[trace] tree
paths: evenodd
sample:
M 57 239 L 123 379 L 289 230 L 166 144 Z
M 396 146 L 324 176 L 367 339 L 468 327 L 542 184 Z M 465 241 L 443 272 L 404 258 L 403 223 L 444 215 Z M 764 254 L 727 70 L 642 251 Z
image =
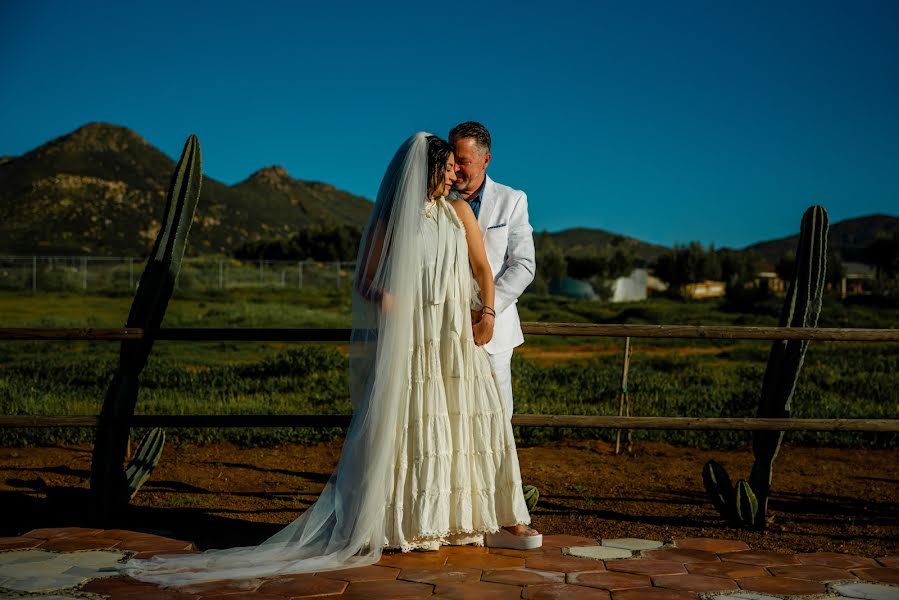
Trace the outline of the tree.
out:
M 711 280 L 720 280 L 722 273 L 721 264 L 713 246 L 709 246 L 708 250 L 704 249 L 700 242 L 695 241 L 685 246 L 676 245 L 673 249 L 659 256 L 653 266 L 654 275 L 668 283 L 674 288 L 689 283 Z

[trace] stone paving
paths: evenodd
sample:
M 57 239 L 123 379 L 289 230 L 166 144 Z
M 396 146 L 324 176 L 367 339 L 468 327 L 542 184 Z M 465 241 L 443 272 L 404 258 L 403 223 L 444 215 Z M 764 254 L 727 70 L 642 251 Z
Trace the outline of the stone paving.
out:
M 77 528 L 35 529 L 18 537 L 0 538 L 0 598 L 90 599 L 239 600 L 246 599 L 277 600 L 305 598 L 380 599 L 407 599 L 436 596 L 445 598 L 555 600 L 773 600 L 787 598 L 899 600 L 899 555 L 873 558 L 826 552 L 786 554 L 753 550 L 741 541 L 702 538 L 678 539 L 667 545 L 660 541 L 637 539 L 596 539 L 563 535 L 545 535 L 543 548 L 529 552 L 468 546 L 446 547 L 434 552 L 385 553 L 378 565 L 340 571 L 240 581 L 212 582 L 171 591 L 115 574 L 114 567 L 126 558 L 195 551 L 193 544 L 151 533 Z

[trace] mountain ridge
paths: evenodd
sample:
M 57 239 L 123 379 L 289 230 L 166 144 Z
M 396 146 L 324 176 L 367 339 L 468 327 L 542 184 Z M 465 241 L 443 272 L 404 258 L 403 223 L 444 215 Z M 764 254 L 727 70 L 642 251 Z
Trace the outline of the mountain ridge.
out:
M 19 254 L 85 254 L 142 255 L 148 251 L 160 226 L 165 196 L 175 161 L 128 127 L 93 121 L 18 156 L 0 156 L 0 252 Z M 232 186 L 204 175 L 200 201 L 190 235 L 188 253 L 231 253 L 245 242 L 286 238 L 308 225 L 347 224 L 363 228 L 373 205 L 371 200 L 340 189 L 326 182 L 296 179 L 280 164 L 261 167 Z M 851 218 L 831 225 L 828 247 L 841 253 L 845 260 L 862 261 L 864 248 L 877 234 L 899 232 L 899 218 L 882 214 Z M 650 262 L 670 248 L 600 229 L 577 227 L 549 233 L 564 251 L 580 246 L 625 245 L 639 261 Z M 798 234 L 760 242 L 744 247 L 772 263 L 795 248 Z

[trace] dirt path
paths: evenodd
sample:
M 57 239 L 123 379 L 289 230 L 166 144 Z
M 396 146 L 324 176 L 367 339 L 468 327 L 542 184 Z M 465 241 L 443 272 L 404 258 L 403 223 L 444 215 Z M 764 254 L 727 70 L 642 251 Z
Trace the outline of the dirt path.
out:
M 718 537 L 744 540 L 757 550 L 850 552 L 873 557 L 899 552 L 899 451 L 784 447 L 775 466 L 774 493 L 771 502 L 772 525 L 766 532 L 737 531 L 726 526 L 705 498 L 700 475 L 703 463 L 712 457 L 726 466 L 734 479 L 747 476 L 751 462 L 751 451 L 707 451 L 646 442 L 637 443 L 634 456 L 615 456 L 609 444 L 595 441 L 576 441 L 518 448 L 524 480 L 539 487 L 543 496 L 532 519 L 542 531 L 607 538 L 636 537 L 668 541 L 675 537 Z M 294 518 L 316 498 L 339 457 L 340 444 L 335 442 L 317 445 L 243 449 L 230 444 L 167 446 L 161 463 L 144 489 L 134 498 L 134 509 L 120 525 L 167 530 L 204 548 L 257 543 Z M 0 448 L 0 536 L 14 535 L 35 527 L 87 525 L 85 505 L 91 456 L 88 445 L 35 448 Z

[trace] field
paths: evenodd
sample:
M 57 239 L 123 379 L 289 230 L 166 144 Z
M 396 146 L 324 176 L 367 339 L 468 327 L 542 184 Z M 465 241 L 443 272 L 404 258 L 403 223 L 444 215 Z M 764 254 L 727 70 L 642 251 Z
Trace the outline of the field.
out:
M 788 433 L 776 466 L 768 532 L 730 530 L 705 499 L 699 472 L 710 457 L 724 463 L 735 477 L 745 476 L 752 460 L 746 432 L 633 432 L 634 452 L 615 456 L 612 430 L 517 429 L 523 478 L 542 489 L 542 500 L 532 517 L 543 531 L 603 537 L 739 537 L 757 549 L 804 551 L 824 550 L 877 556 L 897 551 L 899 495 L 895 435 Z M 342 430 L 268 429 L 170 429 L 160 465 L 134 501 L 125 526 L 167 529 L 204 547 L 257 542 L 297 515 L 316 497 L 339 456 Z M 246 414 L 347 413 L 350 409 L 346 383 L 346 346 L 341 344 L 211 343 L 157 342 L 144 375 L 137 410 L 144 414 Z M 752 416 L 755 409 L 770 342 L 635 339 L 629 378 L 634 415 L 707 416 Z M 30 527 L 85 524 L 92 430 L 73 429 L 0 429 L 0 502 L 19 517 L 0 528 L 0 535 L 15 535 Z M 96 415 L 118 356 L 116 343 L 0 342 L 0 414 Z M 513 367 L 516 413 L 617 414 L 623 340 L 531 336 L 515 357 Z M 811 343 L 793 404 L 795 417 L 896 417 L 899 412 L 899 352 L 896 344 Z M 350 303 L 345 291 L 310 289 L 176 294 L 163 326 L 232 327 L 348 327 Z M 561 322 L 776 325 L 779 300 L 775 299 L 735 307 L 722 301 L 690 303 L 661 299 L 621 306 L 526 295 L 519 304 L 523 320 Z M 129 297 L 73 294 L 0 295 L 0 326 L 88 327 L 121 326 L 131 303 Z M 827 300 L 820 326 L 895 328 L 899 323 L 897 306 Z
M 142 414 L 238 414 L 349 413 L 344 344 L 198 343 L 158 342 L 145 372 L 137 410 Z M 628 382 L 635 416 L 753 416 L 770 343 L 753 341 L 635 340 Z M 623 340 L 532 336 L 515 356 L 513 368 L 516 413 L 617 415 Z M 117 345 L 104 342 L 5 342 L 0 345 L 0 414 L 96 415 L 117 357 Z M 813 343 L 809 348 L 794 401 L 794 416 L 809 418 L 892 418 L 899 408 L 899 352 L 896 344 Z M 284 290 L 280 291 L 238 291 L 176 296 L 170 306 L 163 326 L 228 327 L 348 327 L 351 302 L 345 292 L 334 290 Z M 526 295 L 519 307 L 523 320 L 560 322 L 775 325 L 779 300 L 773 299 L 739 312 L 722 301 L 691 303 L 663 299 L 618 305 Z M 0 296 L 0 326 L 95 327 L 122 325 L 131 298 L 65 294 Z M 198 442 L 220 440 L 255 446 L 286 442 L 303 443 L 333 439 L 341 430 L 269 429 L 182 429 L 169 432 L 171 441 Z M 899 308 L 827 301 L 819 325 L 895 328 L 899 322 Z M 735 448 L 745 444 L 750 435 L 740 432 L 634 432 L 634 438 L 704 447 Z M 792 433 L 787 438 L 794 443 L 865 447 L 895 447 L 896 435 Z M 90 430 L 0 430 L 0 444 L 6 446 L 90 440 Z M 584 437 L 610 440 L 614 432 L 603 430 L 555 430 L 530 428 L 517 431 L 521 444 L 536 444 L 552 439 Z

